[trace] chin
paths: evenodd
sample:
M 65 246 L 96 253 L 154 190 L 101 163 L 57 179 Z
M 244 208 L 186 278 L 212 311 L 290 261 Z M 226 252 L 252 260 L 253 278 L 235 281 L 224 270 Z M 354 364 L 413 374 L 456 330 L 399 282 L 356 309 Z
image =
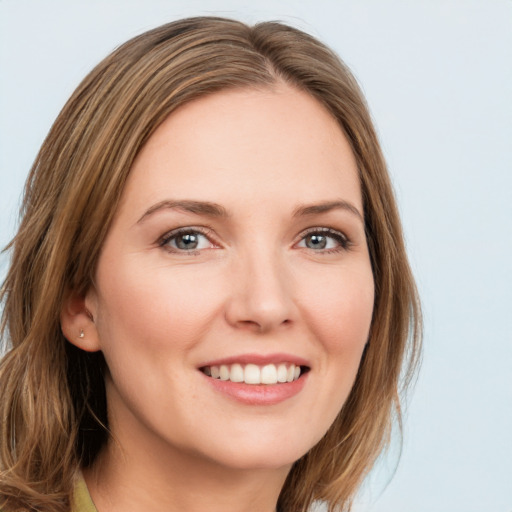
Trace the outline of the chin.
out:
M 286 450 L 279 452 L 272 450 L 257 450 L 237 450 L 237 453 L 225 453 L 220 457 L 215 457 L 215 462 L 225 467 L 242 471 L 261 470 L 277 470 L 285 468 L 288 469 L 305 453 L 296 451 Z
M 289 468 L 299 459 L 303 456 L 317 443 L 321 436 L 310 437 L 304 432 L 299 432 L 291 436 L 282 430 L 276 433 L 266 432 L 258 432 L 258 435 L 246 436 L 245 439 L 236 438 L 221 444 L 209 445 L 208 453 L 202 452 L 211 460 L 223 466 L 241 470 L 253 470 L 257 469 L 268 470 L 284 468 Z

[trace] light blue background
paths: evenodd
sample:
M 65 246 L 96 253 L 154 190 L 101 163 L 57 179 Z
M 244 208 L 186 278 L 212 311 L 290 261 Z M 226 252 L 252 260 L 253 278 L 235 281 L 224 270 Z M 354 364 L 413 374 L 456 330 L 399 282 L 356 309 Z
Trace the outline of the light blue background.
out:
M 394 181 L 404 222 L 409 252 L 423 300 L 425 317 L 425 347 L 423 368 L 408 409 L 402 457 L 393 481 L 384 487 L 393 464 L 381 464 L 358 501 L 355 512 L 512 512 L 512 59 L 512 0 L 407 1 L 389 0 L 288 1 L 278 0 L 253 2 L 221 0 L 157 1 L 0 0 L 0 246 L 4 246 L 14 233 L 20 197 L 26 174 L 54 118 L 82 77 L 115 46 L 146 29 L 186 15 L 215 14 L 236 17 L 249 22 L 272 19 L 284 20 L 308 31 L 332 46 L 353 69 L 367 95 Z M 7 256 L 0 259 L 0 273 L 5 274 Z

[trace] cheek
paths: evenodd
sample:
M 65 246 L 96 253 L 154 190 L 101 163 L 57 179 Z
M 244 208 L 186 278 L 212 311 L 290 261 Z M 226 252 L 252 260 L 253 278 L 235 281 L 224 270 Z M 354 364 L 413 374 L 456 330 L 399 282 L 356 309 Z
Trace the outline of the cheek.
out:
M 317 443 L 336 419 L 352 388 L 359 368 L 362 355 L 368 338 L 373 311 L 374 295 L 374 285 L 371 267 L 364 265 L 351 270 L 343 269 L 339 272 L 330 272 L 330 277 L 317 275 L 315 281 L 315 289 L 308 285 L 309 295 L 302 294 L 303 300 L 301 304 L 302 314 L 313 342 L 321 355 L 316 361 L 316 366 L 310 377 L 315 385 L 313 398 L 308 411 L 308 420 L 313 427 L 311 432 L 318 437 L 310 438 L 311 444 Z
M 103 284 L 100 294 L 98 324 L 100 336 L 106 343 L 114 345 L 118 342 L 122 343 L 124 349 L 139 349 L 145 353 L 148 347 L 172 349 L 185 349 L 196 342 L 201 332 L 207 331 L 219 305 L 219 295 L 217 285 L 214 280 L 191 274 L 189 269 L 174 269 L 171 273 L 166 265 L 143 266 L 136 256 L 118 264 L 113 272 L 99 268 L 97 280 Z
M 326 356 L 320 360 L 318 375 L 323 379 L 321 385 L 325 393 L 318 395 L 316 405 L 316 416 L 324 429 L 333 422 L 350 393 L 358 371 L 365 346 L 368 340 L 373 311 L 374 297 L 374 282 L 370 264 L 353 267 L 350 271 L 340 272 L 339 277 L 324 280 L 321 293 L 315 293 L 315 300 L 311 300 L 308 314 L 309 330 L 315 334 L 315 341 Z
M 317 292 L 312 295 L 303 310 L 307 310 L 308 322 L 312 325 L 312 329 L 317 332 L 325 350 L 332 354 L 343 354 L 346 360 L 353 350 L 355 357 L 359 357 L 367 341 L 373 312 L 374 296 L 374 284 L 371 269 L 369 265 L 346 272 L 341 272 L 339 279 L 331 275 L 331 278 L 316 282 Z

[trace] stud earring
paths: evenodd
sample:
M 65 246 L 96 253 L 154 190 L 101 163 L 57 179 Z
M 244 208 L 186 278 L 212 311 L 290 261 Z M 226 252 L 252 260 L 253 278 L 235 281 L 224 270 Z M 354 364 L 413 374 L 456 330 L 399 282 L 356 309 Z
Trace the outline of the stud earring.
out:
M 80 329 L 80 332 L 78 337 L 80 338 L 84 338 L 84 333 L 83 329 Z

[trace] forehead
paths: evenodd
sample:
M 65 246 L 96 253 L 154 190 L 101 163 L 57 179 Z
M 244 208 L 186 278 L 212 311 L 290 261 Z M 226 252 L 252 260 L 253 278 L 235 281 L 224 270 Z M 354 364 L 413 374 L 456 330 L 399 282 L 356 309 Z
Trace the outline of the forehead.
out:
M 139 153 L 132 167 L 123 199 L 143 208 L 148 203 L 164 199 L 166 195 L 230 203 L 243 202 L 249 197 L 259 195 L 261 202 L 295 197 L 297 203 L 339 198 L 349 199 L 361 209 L 361 197 L 357 165 L 349 144 L 337 122 L 319 102 L 308 94 L 280 83 L 272 88 L 228 90 L 198 99 L 179 108 L 158 128 Z

